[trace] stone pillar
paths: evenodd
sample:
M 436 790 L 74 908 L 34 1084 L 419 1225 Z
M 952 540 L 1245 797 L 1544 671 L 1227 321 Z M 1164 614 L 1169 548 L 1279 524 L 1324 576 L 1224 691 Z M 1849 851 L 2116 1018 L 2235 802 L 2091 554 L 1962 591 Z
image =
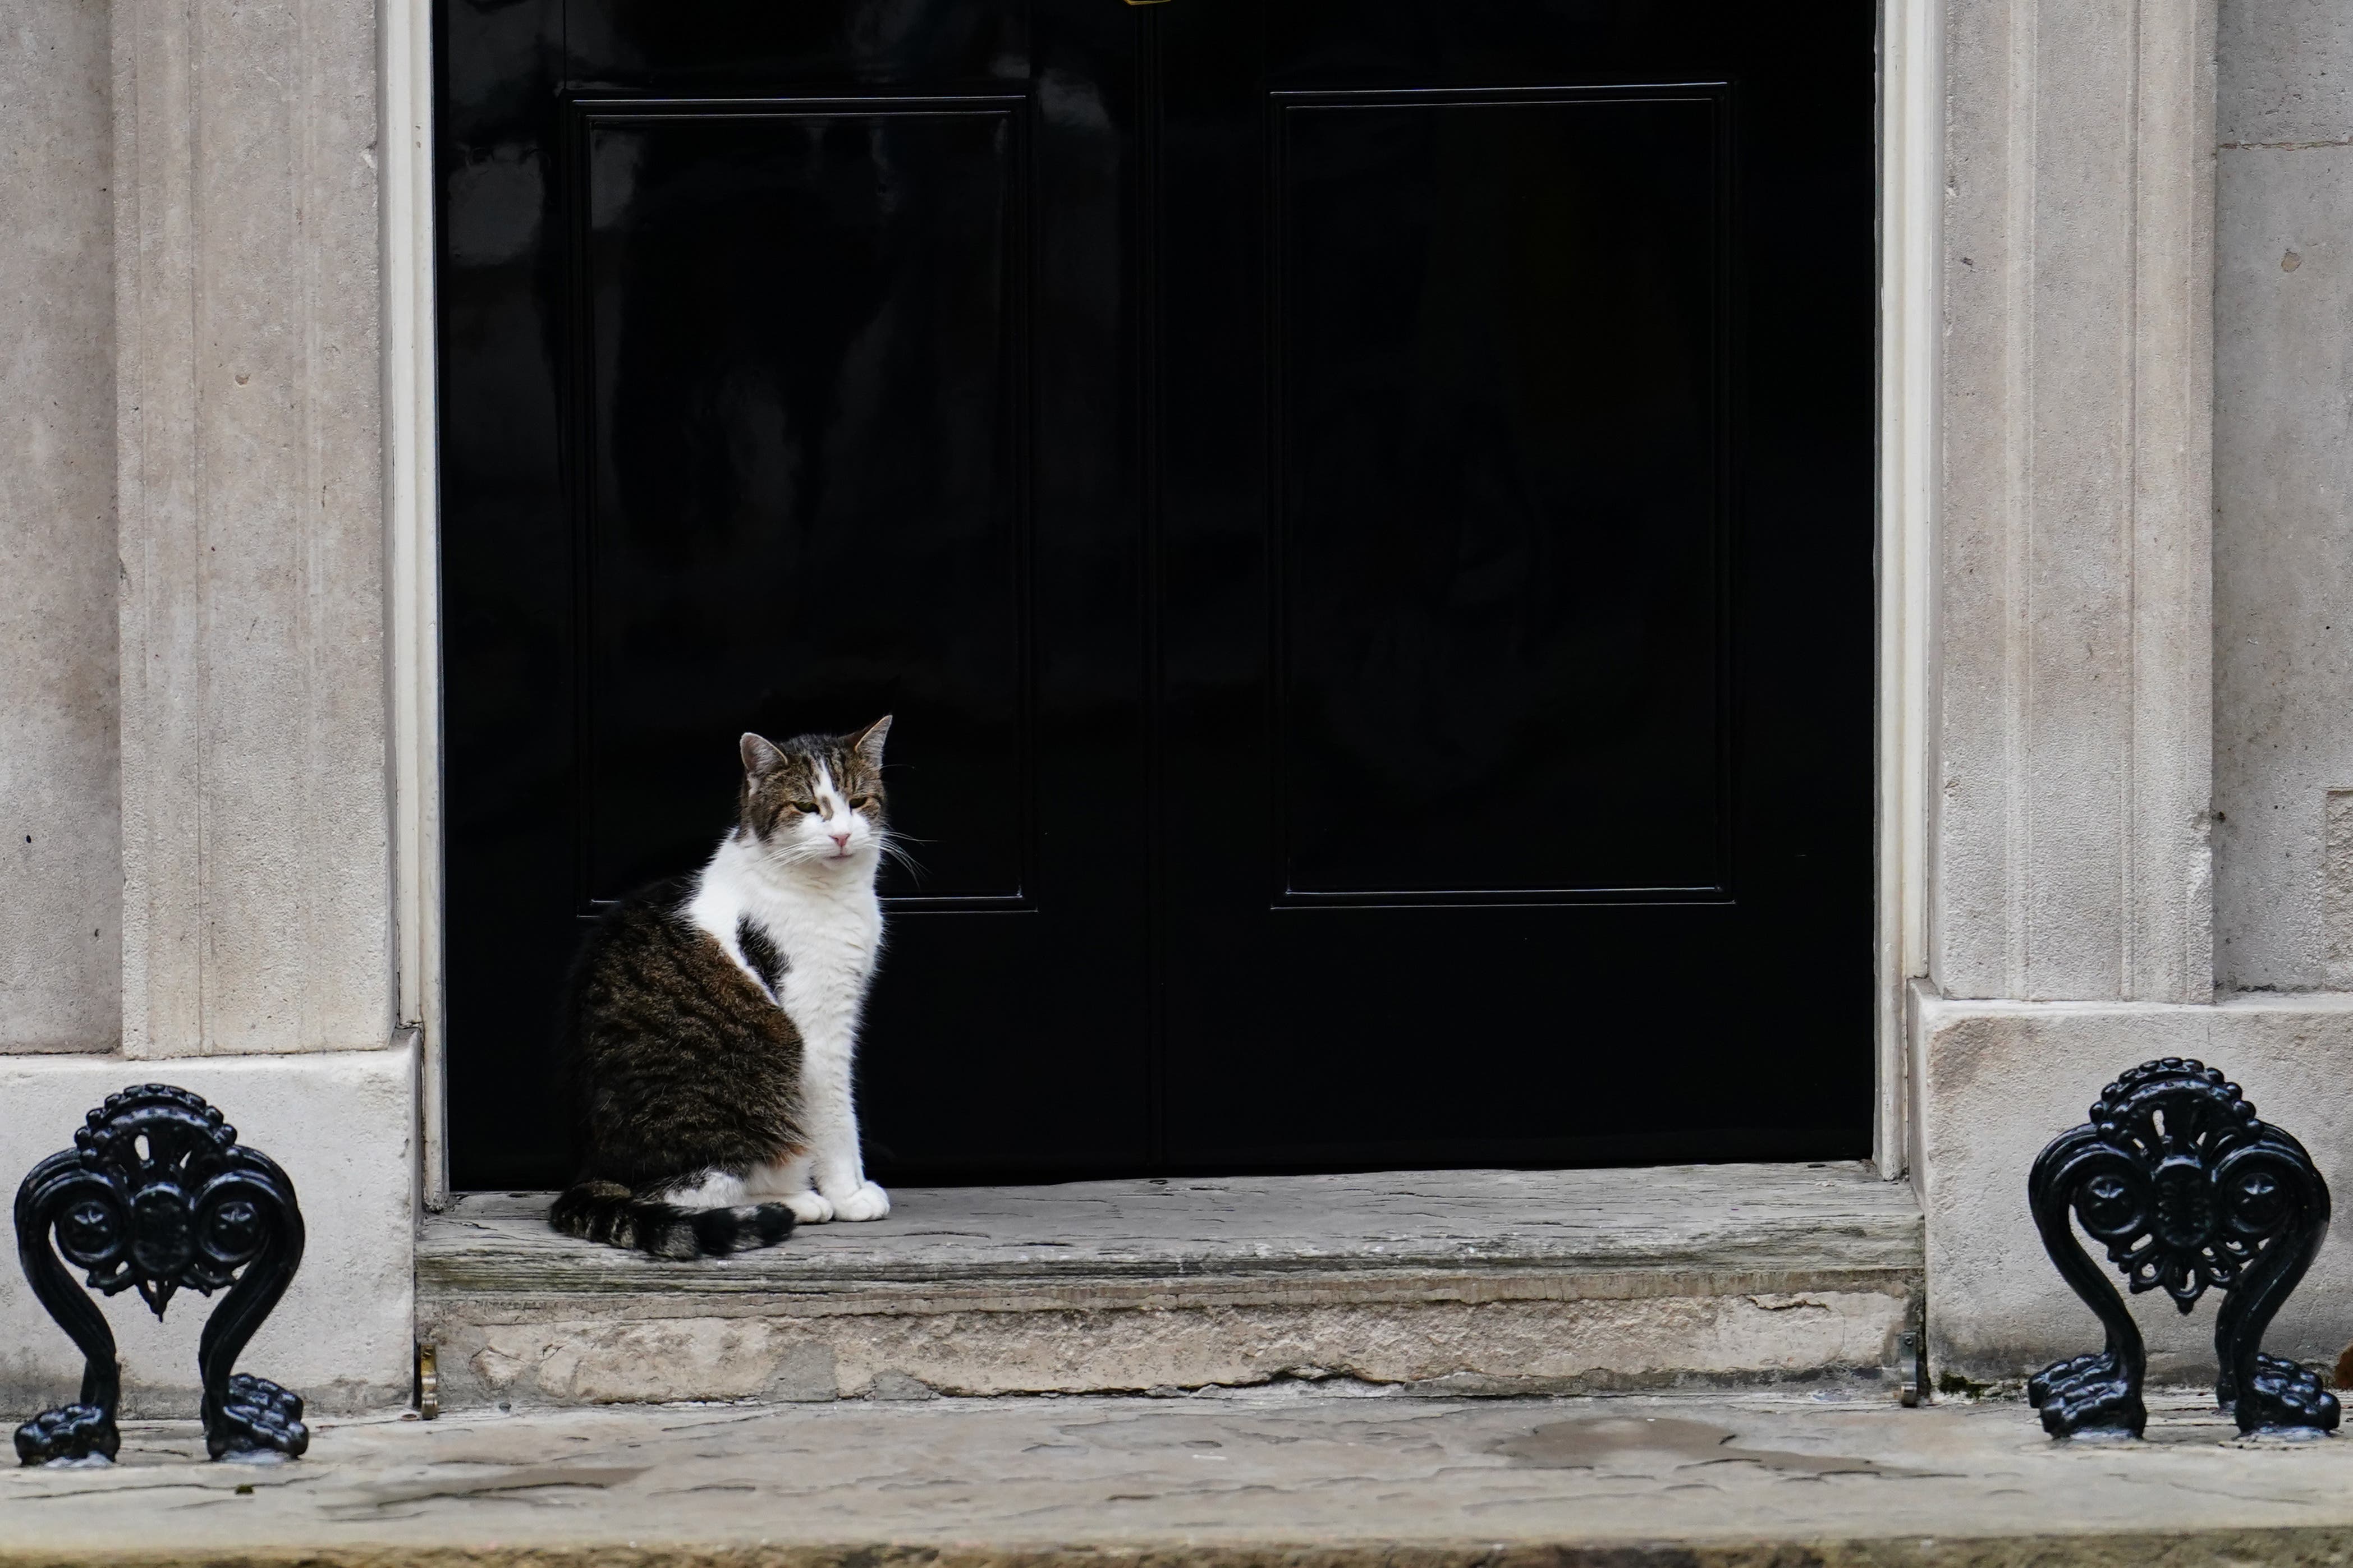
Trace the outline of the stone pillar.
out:
M 1947 0 L 1941 499 L 1930 921 L 1931 978 L 1946 997 L 2205 1002 L 2212 995 L 2212 923 L 2208 830 L 2211 767 L 2211 440 L 2214 0 Z
M 83 0 L 0 0 L 0 115 L 5 115 L 6 151 L 0 164 L 0 1052 L 111 1051 L 120 1032 L 120 856 L 117 755 L 114 468 L 107 13 Z
M 132 1058 L 384 1047 L 392 1020 L 379 365 L 376 18 L 369 0 L 300 0 L 261 7 L 206 0 L 118 0 L 113 15 L 123 911 L 122 1044 Z

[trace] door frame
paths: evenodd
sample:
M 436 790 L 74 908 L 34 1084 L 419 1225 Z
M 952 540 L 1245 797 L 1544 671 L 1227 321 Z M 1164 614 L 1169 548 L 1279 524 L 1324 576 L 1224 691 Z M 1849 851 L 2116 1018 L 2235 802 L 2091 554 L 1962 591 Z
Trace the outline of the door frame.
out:
M 1926 852 L 1934 528 L 1937 502 L 1944 5 L 1932 0 L 1879 0 L 1877 104 L 1877 469 L 1874 855 L 1875 1017 L 1873 1159 L 1883 1177 L 1898 1180 L 1909 1168 L 1905 996 L 1911 978 L 1927 972 Z M 433 144 L 432 0 L 387 0 L 380 14 L 384 458 L 389 633 L 387 649 L 396 1025 L 420 1037 L 419 1199 L 437 1211 L 449 1197 L 446 1109 L 441 701 Z
M 1940 407 L 1945 92 L 1943 62 L 1946 4 L 1941 0 L 1880 0 L 1878 18 L 1878 400 L 1876 580 L 1875 1030 L 1874 1162 L 1886 1180 L 1905 1177 L 1914 1166 L 1906 1002 L 1912 981 L 1929 972 L 1927 887 L 1936 517 L 1941 494 Z
M 379 25 L 383 444 L 387 597 L 387 668 L 396 1025 L 417 1032 L 419 1046 L 417 1195 L 427 1208 L 438 1210 L 448 1197 L 446 1116 L 440 594 L 437 380 L 436 215 L 433 172 L 434 83 L 431 0 L 382 0 Z

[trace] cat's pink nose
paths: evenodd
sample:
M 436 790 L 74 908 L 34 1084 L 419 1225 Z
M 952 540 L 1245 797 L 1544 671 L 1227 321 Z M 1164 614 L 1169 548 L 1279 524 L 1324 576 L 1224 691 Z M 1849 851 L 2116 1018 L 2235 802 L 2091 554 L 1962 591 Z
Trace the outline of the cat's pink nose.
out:
M 837 846 L 838 849 L 845 849 L 849 835 L 848 831 L 833 832 L 829 835 Z

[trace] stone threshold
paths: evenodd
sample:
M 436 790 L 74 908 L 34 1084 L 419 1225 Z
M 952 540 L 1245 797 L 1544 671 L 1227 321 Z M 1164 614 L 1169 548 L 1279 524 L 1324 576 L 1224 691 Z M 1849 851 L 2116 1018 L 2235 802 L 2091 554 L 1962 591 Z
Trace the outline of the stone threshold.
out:
M 2353 1443 L 2242 1439 L 2208 1400 L 2157 1398 L 2146 1443 L 2053 1444 L 2016 1401 L 1905 1409 L 1883 1400 L 1751 1393 L 1461 1401 L 1287 1385 L 1160 1399 L 1082 1397 L 782 1405 L 644 1406 L 320 1422 L 307 1458 L 272 1467 L 207 1464 L 194 1423 L 134 1423 L 112 1468 L 0 1471 L 0 1568 L 476 1565 L 739 1568 L 1174 1568 L 1177 1564 L 1365 1568 L 1987 1568 L 2344 1563 L 2353 1556 Z
M 1856 1162 L 1554 1172 L 1461 1172 L 1071 1183 L 1059 1185 L 901 1190 L 886 1221 L 805 1227 L 781 1247 L 722 1259 L 669 1262 L 575 1242 L 546 1228 L 546 1194 L 469 1194 L 424 1222 L 417 1247 L 417 1333 L 433 1346 L 448 1406 L 748 1398 L 789 1400 L 1176 1390 L 1335 1377 L 1446 1393 L 1518 1394 L 1809 1380 L 1871 1386 L 1890 1400 L 1915 1382 L 1924 1248 L 1920 1215 L 1910 1191 Z

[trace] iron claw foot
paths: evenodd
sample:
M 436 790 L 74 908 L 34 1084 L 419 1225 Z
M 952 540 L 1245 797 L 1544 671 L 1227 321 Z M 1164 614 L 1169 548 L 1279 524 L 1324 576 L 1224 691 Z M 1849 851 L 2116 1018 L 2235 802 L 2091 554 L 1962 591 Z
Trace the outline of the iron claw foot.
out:
M 2054 1386 L 2070 1383 L 2080 1377 L 2095 1372 L 2108 1363 L 2109 1358 L 2103 1352 L 2092 1352 L 2051 1363 L 2030 1378 L 2027 1386 L 2029 1404 L 2039 1410 L 2047 1402 Z
M 97 1405 L 74 1404 L 50 1409 L 16 1428 L 15 1444 L 21 1465 L 33 1466 L 62 1460 L 84 1460 L 94 1457 L 111 1461 L 119 1451 L 120 1434 L 109 1412 Z
M 2228 1388 L 2222 1389 L 2224 1407 L 2232 1410 L 2242 1434 L 2277 1428 L 2334 1431 L 2341 1419 L 2337 1397 L 2324 1387 L 2317 1375 L 2289 1359 L 2258 1353 L 2252 1396 L 2242 1399 L 2230 1398 Z
M 205 1422 L 208 1452 L 216 1459 L 230 1454 L 273 1453 L 297 1458 L 306 1451 L 310 1435 L 301 1419 L 304 1405 L 301 1396 L 266 1379 L 241 1372 L 228 1378 L 226 1398 L 216 1410 L 208 1397 Z
M 2121 1432 L 2138 1438 L 2147 1420 L 2138 1381 L 2110 1354 L 2095 1352 L 2051 1364 L 2029 1381 L 2029 1402 L 2042 1412 L 2042 1426 L 2052 1437 L 2071 1437 L 2089 1431 Z

